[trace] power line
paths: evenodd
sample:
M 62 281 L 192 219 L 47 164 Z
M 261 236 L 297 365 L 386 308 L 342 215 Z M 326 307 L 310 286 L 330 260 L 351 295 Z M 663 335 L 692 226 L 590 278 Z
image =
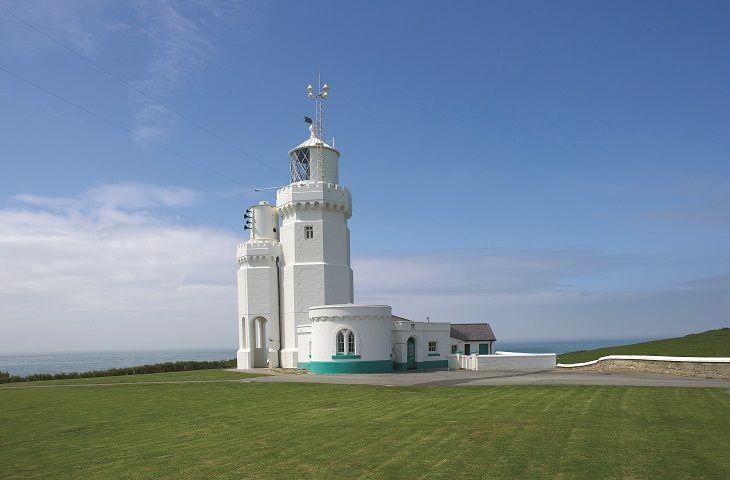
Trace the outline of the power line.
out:
M 130 134 L 144 140 L 189 163 L 204 169 L 209 172 L 224 178 L 240 186 L 254 191 L 254 187 L 244 185 L 238 180 L 232 177 L 227 174 L 212 168 L 202 163 L 176 151 L 159 142 L 145 136 L 137 134 L 134 130 L 104 116 L 56 93 L 34 82 L 15 73 L 0 65 L 0 70 L 13 77 L 47 94 L 72 106 L 104 122 Z
M 282 170 L 274 167 L 209 129 L 205 126 L 188 116 L 166 104 L 166 103 L 142 90 L 129 81 L 120 76 L 101 65 L 72 47 L 62 42 L 50 34 L 44 31 L 0 5 L 0 10 L 24 25 L 82 59 L 91 65 L 124 85 L 157 104 L 168 111 L 178 116 L 242 154 L 255 161 L 279 173 L 286 173 Z

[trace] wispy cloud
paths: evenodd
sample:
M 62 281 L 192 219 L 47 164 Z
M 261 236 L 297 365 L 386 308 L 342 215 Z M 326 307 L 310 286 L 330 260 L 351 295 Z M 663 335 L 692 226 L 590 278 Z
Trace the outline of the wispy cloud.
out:
M 161 102 L 155 102 L 149 97 L 133 91 L 132 97 L 137 105 L 135 136 L 139 140 L 164 141 L 170 134 L 177 120 L 176 116 L 160 103 L 170 103 L 172 98 L 189 81 L 190 77 L 210 63 L 218 53 L 220 39 L 233 31 L 233 25 L 240 26 L 245 16 L 245 10 L 239 3 L 196 0 L 184 1 L 160 1 L 151 3 L 146 1 L 134 1 L 130 4 L 134 12 L 138 32 L 149 44 L 148 60 L 144 77 L 134 82 L 136 87 Z
M 106 0 L 79 0 L 71 2 L 45 0 L 34 2 L 11 1 L 7 3 L 7 8 L 42 31 L 109 69 L 133 85 L 129 90 L 129 97 L 134 119 L 133 132 L 135 140 L 144 143 L 148 141 L 163 142 L 169 138 L 180 118 L 165 106 L 175 104 L 175 98 L 186 86 L 193 76 L 201 71 L 217 57 L 221 43 L 227 36 L 246 31 L 246 22 L 251 19 L 249 4 L 226 1 L 190 0 L 160 0 L 154 1 L 130 0 L 123 3 Z M 9 29 L 0 29 L 0 39 L 3 43 L 4 51 L 18 53 L 63 52 L 60 46 L 7 16 L 3 20 L 14 26 Z M 134 45 L 136 58 L 142 66 L 138 72 L 122 72 L 116 70 L 114 62 L 105 57 L 105 48 L 113 43 Z M 118 18 L 127 18 L 126 23 Z
M 108 0 L 76 0 L 72 2 L 61 2 L 53 0 L 26 1 L 22 0 L 13 0 L 3 3 L 6 8 L 41 30 L 86 55 L 94 55 L 99 52 L 101 39 L 110 31 L 127 29 L 127 25 L 117 20 L 110 20 L 106 14 L 107 9 L 114 3 Z M 59 48 L 51 44 L 48 39 L 42 37 L 24 27 L 0 30 L 0 36 L 4 41 L 5 51 L 21 51 L 27 53 L 46 51 L 50 48 Z M 10 18 L 5 16 L 5 22 L 15 22 Z

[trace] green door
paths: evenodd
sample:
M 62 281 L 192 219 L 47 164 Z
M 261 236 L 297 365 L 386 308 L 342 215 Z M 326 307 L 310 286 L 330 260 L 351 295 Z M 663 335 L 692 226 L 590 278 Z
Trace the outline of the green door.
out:
M 479 346 L 479 354 L 482 355 L 488 355 L 489 353 L 489 344 L 487 343 L 480 343 Z
M 416 344 L 415 339 L 412 337 L 407 340 L 407 369 L 416 369 Z
M 469 355 L 471 354 L 470 349 L 471 345 L 469 343 L 465 343 L 464 346 L 464 353 L 465 355 Z

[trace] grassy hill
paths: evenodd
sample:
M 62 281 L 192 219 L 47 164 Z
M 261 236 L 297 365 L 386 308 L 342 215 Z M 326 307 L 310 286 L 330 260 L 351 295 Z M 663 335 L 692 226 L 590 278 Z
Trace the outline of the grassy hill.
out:
M 692 334 L 681 337 L 646 342 L 634 344 L 579 351 L 562 354 L 558 356 L 558 363 L 579 363 L 594 360 L 600 357 L 610 355 L 651 355 L 674 356 L 719 357 L 730 357 L 730 328 L 721 328 L 723 329 L 712 330 L 696 334 Z

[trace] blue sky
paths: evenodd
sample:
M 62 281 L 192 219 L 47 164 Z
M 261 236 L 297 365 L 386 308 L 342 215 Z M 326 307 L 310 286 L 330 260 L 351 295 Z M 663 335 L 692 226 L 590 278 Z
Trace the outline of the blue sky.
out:
M 248 187 L 281 185 L 287 181 L 287 151 L 307 136 L 303 115 L 313 111 L 303 89 L 320 71 L 332 90 L 327 109 L 327 134 L 342 152 L 340 181 L 353 192 L 354 213 L 350 222 L 357 302 L 392 303 L 395 312 L 418 320 L 489 321 L 504 341 L 567 339 L 661 337 L 729 325 L 730 295 L 730 39 L 728 2 L 458 2 L 260 2 L 3 2 L 2 6 L 37 30 L 0 10 L 0 67 L 123 126 L 120 130 L 0 70 L 0 138 L 3 148 L 0 182 L 0 301 L 0 350 L 234 346 L 235 339 L 234 247 L 247 236 L 240 230 L 242 209 L 270 193 L 253 194 Z M 121 83 L 35 30 L 43 32 L 133 85 Z M 236 149 L 159 105 L 163 103 L 232 143 Z M 223 174 L 218 175 L 181 159 L 169 150 Z

